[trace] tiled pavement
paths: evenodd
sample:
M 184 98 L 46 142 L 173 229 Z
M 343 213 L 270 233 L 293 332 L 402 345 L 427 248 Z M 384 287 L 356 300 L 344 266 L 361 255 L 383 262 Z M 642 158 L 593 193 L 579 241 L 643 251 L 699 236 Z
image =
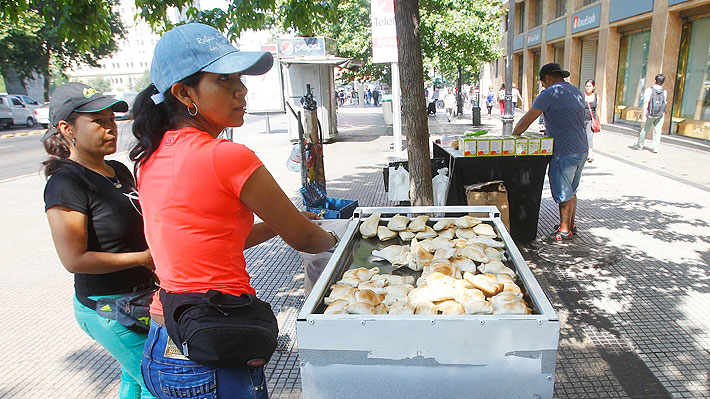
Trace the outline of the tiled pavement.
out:
M 561 398 L 689 398 L 710 397 L 710 276 L 710 175 L 706 172 L 710 154 L 665 144 L 658 155 L 630 150 L 631 137 L 605 131 L 595 136 L 597 155 L 593 163 L 586 166 L 579 192 L 578 224 L 581 231 L 573 246 L 548 246 L 542 240 L 521 247 L 528 262 L 558 312 L 562 326 L 556 373 L 555 396 Z M 0 184 L 0 199 L 5 206 L 0 223 L 3 238 L 0 242 L 0 297 L 3 313 L 0 341 L 6 360 L 0 368 L 0 398 L 117 398 L 119 374 L 115 361 L 78 329 L 71 313 L 71 276 L 62 269 L 54 252 L 42 210 L 42 179 L 32 176 Z M 377 108 L 340 110 L 340 140 L 324 146 L 329 193 L 332 197 L 358 199 L 363 206 L 387 206 L 380 167 L 406 154 L 392 154 L 391 129 L 382 128 L 382 117 Z M 267 368 L 272 398 L 301 398 L 297 348 L 295 337 L 295 316 L 303 300 L 304 275 L 300 256 L 277 238 L 248 251 L 247 258 L 253 281 L 261 296 L 272 303 L 281 325 L 280 347 Z M 272 133 L 238 131 L 237 139 L 256 151 L 288 195 L 298 204 L 299 175 L 284 168 L 290 149 L 283 119 L 273 118 Z M 546 187 L 543 192 L 539 229 L 541 237 L 557 222 L 557 211 Z M 468 130 L 469 116 L 447 124 L 442 114 L 429 118 L 432 135 Z M 563 261 L 549 262 L 564 252 L 594 256 L 597 266 Z M 490 120 L 493 132 L 498 131 L 499 118 Z

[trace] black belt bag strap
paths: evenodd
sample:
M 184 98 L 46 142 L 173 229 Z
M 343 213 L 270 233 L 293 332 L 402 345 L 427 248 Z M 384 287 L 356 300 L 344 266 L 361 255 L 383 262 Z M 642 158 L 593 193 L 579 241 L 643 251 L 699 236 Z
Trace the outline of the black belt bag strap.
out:
M 150 320 L 149 308 L 153 295 L 158 288 L 143 289 L 143 290 L 127 294 L 117 298 L 100 298 L 95 301 L 80 295 L 76 296 L 79 302 L 88 307 L 96 310 L 97 314 L 103 317 L 114 320 L 125 327 L 135 332 L 146 334 L 149 332 Z
M 270 305 L 251 294 L 243 294 L 239 297 L 211 290 L 205 293 L 170 293 L 160 289 L 160 296 L 163 308 L 166 328 L 169 336 L 189 359 L 203 365 L 224 368 L 236 368 L 257 367 L 267 363 L 276 348 L 278 335 L 278 325 Z

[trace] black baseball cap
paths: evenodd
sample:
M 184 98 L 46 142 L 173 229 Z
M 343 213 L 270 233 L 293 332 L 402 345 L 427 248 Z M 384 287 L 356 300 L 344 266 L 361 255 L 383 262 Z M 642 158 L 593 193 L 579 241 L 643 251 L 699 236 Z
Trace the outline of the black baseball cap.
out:
M 124 101 L 105 96 L 95 89 L 80 82 L 69 82 L 57 88 L 54 92 L 50 100 L 49 111 L 49 118 L 50 126 L 47 132 L 42 136 L 41 141 L 43 142 L 53 135 L 57 133 L 57 125 L 61 120 L 65 120 L 70 116 L 72 112 L 79 112 L 88 113 L 101 111 L 110 107 L 115 112 L 127 112 L 129 108 L 128 104 Z
M 539 77 L 542 78 L 546 75 L 557 72 L 561 74 L 564 79 L 570 76 L 570 72 L 562 69 L 559 63 L 549 63 L 544 65 L 540 69 L 539 73 Z

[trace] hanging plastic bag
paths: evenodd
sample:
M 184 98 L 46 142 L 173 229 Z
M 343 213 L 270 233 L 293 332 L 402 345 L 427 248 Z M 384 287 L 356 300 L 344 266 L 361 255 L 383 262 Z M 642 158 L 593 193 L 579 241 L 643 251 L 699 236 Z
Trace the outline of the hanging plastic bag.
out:
M 299 252 L 304 262 L 305 280 L 305 295 L 307 296 L 310 292 L 314 284 L 322 272 L 329 261 L 335 249 L 331 249 L 321 253 L 313 254 L 303 252 Z M 346 231 L 350 221 L 349 219 L 329 219 L 325 220 L 313 220 L 324 229 L 335 232 L 340 237 L 344 237 Z
M 298 144 L 293 144 L 291 152 L 286 164 L 287 169 L 294 172 L 299 172 L 301 167 L 301 155 L 300 148 Z
M 409 201 L 409 173 L 401 165 L 396 168 L 392 167 L 389 167 L 389 176 L 388 187 L 389 185 L 388 199 L 395 202 L 402 201 Z
M 446 206 L 446 197 L 448 186 L 449 181 L 448 172 L 448 168 L 442 168 L 437 170 L 437 175 L 432 180 L 433 191 L 434 197 L 434 206 Z

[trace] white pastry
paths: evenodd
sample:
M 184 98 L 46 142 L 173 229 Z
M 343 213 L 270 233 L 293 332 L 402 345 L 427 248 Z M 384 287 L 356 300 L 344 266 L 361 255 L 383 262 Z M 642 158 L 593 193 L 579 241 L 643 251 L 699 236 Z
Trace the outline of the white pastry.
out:
M 404 241 L 411 241 L 416 235 L 417 234 L 408 230 L 403 230 L 405 231 L 400 231 L 399 234 L 400 238 Z
M 340 314 L 347 313 L 344 308 L 347 307 L 350 303 L 350 302 L 344 299 L 338 299 L 329 304 L 327 308 L 325 309 L 324 314 Z
M 453 299 L 454 287 L 453 278 L 438 272 L 434 272 L 427 277 L 427 285 L 430 295 L 430 300 L 434 302 Z
M 450 260 L 452 265 L 456 266 L 461 272 L 470 272 L 475 274 L 476 270 L 476 266 L 474 262 L 470 259 L 462 257 L 455 257 Z
M 465 239 L 467 240 L 476 237 L 476 235 L 473 231 L 473 230 L 465 228 L 457 228 L 456 231 L 456 237 L 461 239 Z
M 467 240 L 468 244 L 474 244 L 478 243 L 483 244 L 489 247 L 498 248 L 503 248 L 506 246 L 503 242 L 495 240 L 490 237 L 484 236 L 477 236 Z
M 425 226 L 424 230 L 422 231 L 417 232 L 415 237 L 420 240 L 437 237 L 437 234 L 435 230 L 429 226 Z
M 478 235 L 481 236 L 485 236 L 493 238 L 497 238 L 497 234 L 491 225 L 483 223 L 476 225 L 477 226 L 473 227 L 473 231 Z
M 475 287 L 479 289 L 484 292 L 487 296 L 492 296 L 502 292 L 503 288 L 504 288 L 502 283 L 498 282 L 497 278 L 492 274 L 479 274 L 475 275 L 469 272 L 465 272 L 463 277 L 470 283 Z
M 356 287 L 360 290 L 370 290 L 379 295 L 385 295 L 385 288 L 386 280 L 377 279 L 373 279 L 368 281 L 362 282 Z
M 427 285 L 423 285 L 409 291 L 407 296 L 410 303 L 415 304 L 422 302 L 427 302 L 431 301 L 431 297 L 430 292 Z
M 414 285 L 415 281 L 414 277 L 409 275 L 405 276 L 388 274 L 378 274 L 374 276 L 373 275 L 372 280 L 377 279 L 382 279 L 387 281 L 387 285 L 391 286 L 396 285 Z
M 503 307 L 503 305 L 515 302 L 522 302 L 522 295 L 512 293 L 508 292 L 503 292 L 491 297 L 490 301 L 493 305 L 494 311 Z
M 489 314 L 493 313 L 493 307 L 491 303 L 485 300 L 480 301 L 468 301 L 462 304 L 467 315 L 468 314 Z
M 454 243 L 451 240 L 444 237 L 438 236 L 440 237 L 433 238 L 429 248 L 431 253 L 441 249 L 450 249 L 454 247 Z
M 378 226 L 377 229 L 377 235 L 380 241 L 386 241 L 391 239 L 397 236 L 399 234 L 396 232 L 391 230 L 384 226 Z
M 434 230 L 439 231 L 441 231 L 449 228 L 455 226 L 455 219 L 449 218 L 443 218 L 439 220 L 433 225 Z
M 491 260 L 497 260 L 502 261 L 503 259 L 503 255 L 501 251 L 497 249 L 490 247 L 486 247 L 484 251 L 485 255 Z
M 372 256 L 378 258 L 383 259 L 393 264 L 397 261 L 401 260 L 402 256 L 409 251 L 408 246 L 396 245 L 391 245 L 380 250 L 372 250 Z
M 428 222 L 429 216 L 425 215 L 420 215 L 415 218 L 415 219 L 411 221 L 408 227 L 410 231 L 415 232 L 420 232 L 424 231 L 427 226 L 426 224 L 427 220 Z
M 409 218 L 398 214 L 392 218 L 390 220 L 387 225 L 387 228 L 392 231 L 400 232 L 405 230 L 409 222 Z
M 329 296 L 324 298 L 324 304 L 329 305 L 337 300 L 344 299 L 351 303 L 356 301 L 354 296 L 357 291 L 357 289 L 348 285 L 338 285 L 338 287 L 342 287 L 344 288 L 334 288 L 329 295 Z M 336 285 L 331 286 L 336 287 Z
M 360 226 L 360 232 L 363 238 L 374 237 L 377 233 L 377 229 L 381 213 L 374 213 L 362 222 Z
M 453 228 L 448 228 L 438 232 L 439 236 L 439 237 L 444 238 L 451 240 L 452 240 L 456 238 L 456 228 L 451 227 Z
M 397 302 L 390 306 L 388 314 L 393 315 L 413 315 L 415 311 L 415 306 L 407 302 Z
M 530 314 L 531 312 L 530 308 L 523 302 L 511 302 L 513 303 L 508 303 L 501 306 L 493 310 L 493 314 L 497 314 L 502 315 L 502 314 L 515 315 Z
M 468 246 L 467 241 L 468 240 L 464 239 L 456 238 L 458 239 L 453 239 L 452 242 L 454 244 L 454 248 L 458 249 L 462 249 Z
M 352 287 L 357 287 L 357 285 L 363 281 L 354 276 L 344 276 L 343 278 L 336 282 L 336 284 L 343 285 L 348 285 Z
M 461 289 L 457 288 L 454 292 L 454 300 L 461 304 L 463 304 L 469 301 L 485 301 L 485 296 L 481 290 L 474 288 L 465 289 Z
M 390 285 L 383 288 L 386 295 L 390 295 L 401 296 L 407 297 L 408 293 L 415 287 L 413 285 L 405 284 L 398 284 L 396 285 Z
M 368 269 L 369 268 L 359 267 L 361 268 L 352 269 L 345 271 L 342 278 L 350 277 L 354 277 L 360 280 L 360 282 L 370 280 L 372 276 L 379 273 L 380 271 L 379 267 L 375 267 Z
M 420 315 L 438 315 L 436 306 L 431 302 L 421 302 L 416 304 L 415 313 L 415 314 Z
M 351 314 L 376 314 L 375 308 L 369 304 L 358 302 L 348 305 L 343 309 L 347 312 Z
M 381 303 L 381 299 L 376 293 L 371 290 L 367 289 L 362 289 L 355 293 L 355 298 L 356 302 L 360 303 L 364 303 L 374 307 L 375 306 Z
M 455 221 L 455 225 L 460 228 L 467 229 L 476 226 L 476 225 L 481 223 L 481 221 L 477 218 L 468 215 L 457 218 Z
M 375 314 L 388 314 L 388 307 L 385 305 L 381 303 L 380 304 L 374 307 L 375 311 Z
M 464 257 L 480 263 L 486 263 L 490 261 L 485 255 L 483 250 L 476 246 L 468 246 L 459 253 Z
M 466 313 L 462 305 L 457 302 L 452 300 L 448 300 L 438 304 L 436 308 L 439 313 L 446 315 L 461 315 Z
M 428 252 L 432 253 L 435 251 L 431 248 L 432 246 L 433 239 L 431 238 L 421 240 L 417 238 L 417 242 Z M 411 243 L 410 246 L 411 248 Z
M 423 248 L 416 239 L 412 239 L 410 259 L 408 267 L 413 270 L 417 271 L 421 270 L 424 266 L 428 266 L 433 260 L 433 255 L 428 251 Z
M 511 276 L 515 276 L 515 272 L 509 268 L 499 261 L 494 260 L 487 263 L 483 263 L 478 266 L 479 273 L 507 274 Z
M 444 263 L 438 263 L 429 266 L 427 270 L 429 274 L 440 273 L 446 276 L 453 278 L 461 278 L 460 274 L 456 268 L 456 267 L 450 264 Z
M 438 259 L 447 260 L 453 258 L 457 251 L 453 248 L 442 248 L 437 250 L 436 250 L 434 254 L 434 260 Z

